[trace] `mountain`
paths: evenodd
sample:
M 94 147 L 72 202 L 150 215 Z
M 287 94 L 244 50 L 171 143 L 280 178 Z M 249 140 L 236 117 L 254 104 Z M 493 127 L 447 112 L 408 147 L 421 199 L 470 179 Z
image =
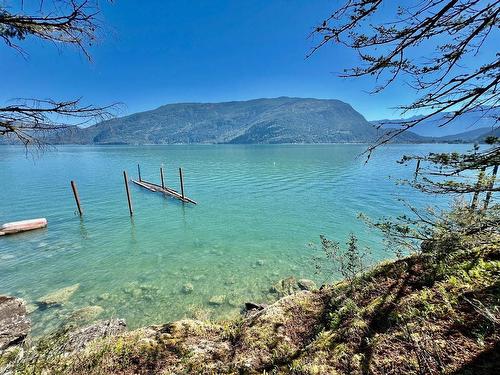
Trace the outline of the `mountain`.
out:
M 413 127 L 411 131 L 418 135 L 425 137 L 441 138 L 448 137 L 455 137 L 463 134 L 465 138 L 461 136 L 456 139 L 462 142 L 468 137 L 470 137 L 473 131 L 484 129 L 486 134 L 487 130 L 492 131 L 495 125 L 496 119 L 500 118 L 500 107 L 487 108 L 483 111 L 469 112 L 465 113 L 449 122 L 448 124 L 444 125 L 450 113 L 445 113 L 439 114 L 430 119 L 425 120 Z M 403 120 L 380 120 L 370 122 L 375 125 L 380 125 L 386 129 L 397 128 L 402 121 L 417 120 L 423 116 L 416 116 Z
M 73 127 L 51 136 L 48 141 L 55 144 L 159 144 L 188 143 L 302 143 L 373 142 L 381 133 L 347 103 L 337 100 L 280 97 L 268 99 L 260 99 L 219 103 L 185 103 L 164 105 L 156 109 L 106 121 L 87 128 Z M 400 137 L 399 142 L 414 142 L 421 137 L 409 133 Z
M 448 135 L 441 137 L 434 138 L 434 142 L 455 143 L 471 143 L 478 142 L 485 139 L 488 134 L 492 132 L 491 128 L 480 128 L 456 134 Z

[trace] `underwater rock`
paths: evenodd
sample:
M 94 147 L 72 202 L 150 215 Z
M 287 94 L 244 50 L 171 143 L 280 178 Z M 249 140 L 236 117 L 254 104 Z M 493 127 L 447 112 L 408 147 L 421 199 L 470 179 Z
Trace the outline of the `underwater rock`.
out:
M 205 279 L 206 276 L 202 274 L 198 274 L 200 275 L 194 275 L 192 278 L 193 281 L 199 281 L 203 279 Z
M 216 249 L 212 249 L 209 251 L 209 255 L 210 254 L 218 256 L 222 256 L 224 254 L 222 250 Z
M 131 282 L 127 284 L 126 285 L 126 286 L 122 289 L 125 294 L 127 294 L 132 297 L 137 298 L 141 296 L 143 292 L 143 290 L 142 290 L 137 282 Z
M 26 308 L 27 314 L 31 314 L 37 310 L 38 310 L 38 306 L 32 303 L 28 303 L 27 305 L 26 303 Z
M 68 301 L 71 297 L 79 288 L 81 284 L 76 284 L 59 289 L 44 296 L 38 299 L 38 304 L 46 306 L 57 305 L 61 305 Z
M 302 290 L 305 290 L 312 291 L 317 289 L 317 287 L 314 281 L 307 279 L 299 279 L 297 283 L 299 288 Z
M 21 299 L 9 296 L 0 295 L 0 352 L 10 346 L 22 343 L 30 331 L 31 325 L 30 319 L 27 316 L 26 306 L 25 302 Z
M 217 306 L 223 305 L 225 303 L 226 297 L 225 295 L 215 295 L 210 298 L 208 302 L 210 305 Z
M 194 288 L 192 284 L 191 283 L 187 283 L 182 286 L 182 292 L 185 294 L 189 294 L 193 292 Z
M 139 288 L 141 291 L 145 291 L 154 293 L 158 291 L 159 289 L 158 287 L 152 284 L 148 283 L 143 283 L 145 284 L 139 284 Z
M 270 288 L 270 292 L 276 294 L 280 297 L 282 297 L 290 295 L 296 292 L 300 289 L 295 278 L 293 277 L 287 277 L 289 278 L 282 279 L 277 282 Z
M 101 306 L 89 306 L 81 308 L 75 311 L 69 316 L 69 320 L 72 321 L 90 321 L 94 319 L 101 314 L 104 310 Z
M 107 301 L 111 299 L 112 297 L 110 293 L 105 292 L 105 293 L 102 294 L 97 297 L 97 299 L 103 301 Z

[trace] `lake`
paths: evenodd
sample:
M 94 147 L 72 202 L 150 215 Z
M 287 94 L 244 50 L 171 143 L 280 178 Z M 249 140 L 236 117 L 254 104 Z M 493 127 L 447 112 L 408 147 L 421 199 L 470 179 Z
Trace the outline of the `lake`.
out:
M 237 315 L 245 301 L 266 301 L 270 299 L 269 288 L 277 280 L 291 275 L 313 279 L 319 284 L 338 276 L 330 273 L 316 274 L 313 255 L 320 253 L 309 244 L 318 244 L 321 233 L 345 243 L 350 232 L 356 233 L 362 245 L 371 247 L 371 262 L 395 256 L 383 246 L 380 236 L 356 218 L 360 211 L 373 218 L 399 215 L 405 211 L 399 199 L 406 199 L 416 206 L 447 203 L 443 198 L 433 198 L 394 183 L 399 178 L 413 176 L 414 165 L 407 167 L 396 163 L 403 153 L 426 153 L 432 151 L 458 151 L 470 148 L 466 145 L 390 145 L 377 151 L 368 164 L 360 156 L 366 145 L 213 145 L 123 146 L 61 146 L 38 155 L 27 155 L 22 147 L 0 146 L 0 223 L 38 217 L 47 217 L 49 228 L 22 234 L 0 237 L 0 294 L 9 294 L 21 297 L 32 303 L 47 293 L 76 284 L 80 286 L 64 306 L 35 310 L 32 314 L 35 334 L 51 329 L 79 309 L 88 306 L 101 306 L 93 310 L 95 318 L 124 317 L 131 328 L 187 317 L 222 318 Z M 183 167 L 186 195 L 197 201 L 198 205 L 183 205 L 179 201 L 130 185 L 135 212 L 133 219 L 129 216 L 122 172 L 127 169 L 130 177 L 136 178 L 139 161 L 143 179 L 159 183 L 159 167 L 164 164 L 166 184 L 177 189 L 179 185 L 178 167 Z M 83 219 L 78 216 L 69 181 L 76 180 L 84 211 Z M 211 305 L 209 299 L 224 295 L 223 305 Z M 192 284 L 192 291 L 182 290 L 186 283 Z

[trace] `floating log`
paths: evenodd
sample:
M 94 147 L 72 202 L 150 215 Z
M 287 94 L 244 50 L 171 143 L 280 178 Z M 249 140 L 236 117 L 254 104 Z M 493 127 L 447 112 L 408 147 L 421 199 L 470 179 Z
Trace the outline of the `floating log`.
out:
M 132 178 L 132 182 L 139 186 L 143 187 L 144 188 L 153 192 L 160 192 L 166 195 L 180 200 L 187 203 L 197 204 L 197 202 L 185 196 L 184 197 L 178 192 L 173 189 L 166 187 L 161 187 L 160 185 L 145 181 L 144 180 L 140 181 L 134 180 Z
M 38 229 L 46 227 L 48 223 L 46 218 L 38 218 L 34 219 L 12 222 L 3 224 L 0 228 L 0 236 L 22 232 Z
M 156 192 L 157 190 L 149 186 L 143 182 L 141 181 L 133 180 L 132 178 L 132 182 L 136 184 L 153 192 Z

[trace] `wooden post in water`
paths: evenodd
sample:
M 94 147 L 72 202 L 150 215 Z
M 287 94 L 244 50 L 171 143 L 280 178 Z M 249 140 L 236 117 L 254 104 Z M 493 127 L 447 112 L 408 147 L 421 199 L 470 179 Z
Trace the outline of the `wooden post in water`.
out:
M 140 183 L 142 180 L 141 176 L 140 165 L 138 164 L 137 163 L 138 177 Z
M 82 216 L 83 214 L 83 213 L 82 209 L 78 192 L 76 185 L 76 184 L 72 179 L 71 184 L 71 186 L 73 191 L 74 197 L 77 204 L 78 212 L 79 210 L 79 215 Z
M 161 184 L 161 185 L 163 189 L 165 188 L 164 179 L 163 166 L 160 167 Z
M 131 197 L 130 190 L 129 191 L 128 177 L 126 171 L 123 171 L 123 173 L 125 185 L 127 196 L 129 210 L 131 217 L 133 214 L 133 209 Z
M 182 168 L 179 168 L 180 185 L 181 187 L 181 194 L 183 201 L 185 198 L 184 192 L 183 175 Z
M 420 164 L 421 160 L 419 159 L 418 158 L 416 167 L 414 177 L 415 181 L 417 179 L 420 167 Z

